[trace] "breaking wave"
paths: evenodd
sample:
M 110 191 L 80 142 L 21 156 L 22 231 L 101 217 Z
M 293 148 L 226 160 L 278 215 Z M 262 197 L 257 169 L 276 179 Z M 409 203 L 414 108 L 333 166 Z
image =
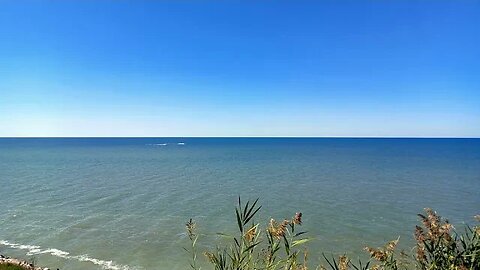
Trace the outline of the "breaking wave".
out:
M 8 242 L 10 241 L 0 240 L 0 245 L 6 246 L 15 249 L 26 250 L 28 256 L 40 254 L 47 254 L 69 260 L 75 260 L 83 262 L 89 262 L 99 266 L 103 269 L 110 270 L 128 270 L 137 269 L 126 265 L 121 265 L 111 261 L 104 260 L 93 258 L 88 255 L 72 255 L 68 252 L 57 249 L 51 248 L 46 249 L 39 246 L 33 245 L 26 245 Z

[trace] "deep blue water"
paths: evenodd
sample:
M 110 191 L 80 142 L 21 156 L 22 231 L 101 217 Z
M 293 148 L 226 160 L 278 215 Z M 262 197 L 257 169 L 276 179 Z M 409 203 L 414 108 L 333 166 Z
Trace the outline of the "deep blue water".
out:
M 210 248 L 214 232 L 235 232 L 234 206 L 238 194 L 247 199 L 260 198 L 263 208 L 258 219 L 263 225 L 272 217 L 278 219 L 288 218 L 298 211 L 304 212 L 304 227 L 315 240 L 310 244 L 311 261 L 319 260 L 322 252 L 346 252 L 354 256 L 362 253 L 361 249 L 366 244 L 377 246 L 400 235 L 403 248 L 411 244 L 413 228 L 418 221 L 416 216 L 425 206 L 433 208 L 459 226 L 464 222 L 473 223 L 472 216 L 480 213 L 480 139 L 417 139 L 315 138 L 73 138 L 29 139 L 1 138 L 0 146 L 0 252 L 22 257 L 35 256 L 40 264 L 63 269 L 185 269 L 187 261 L 181 247 L 187 244 L 183 231 L 185 221 L 191 217 L 197 220 L 199 229 L 208 236 L 200 240 L 201 248 Z

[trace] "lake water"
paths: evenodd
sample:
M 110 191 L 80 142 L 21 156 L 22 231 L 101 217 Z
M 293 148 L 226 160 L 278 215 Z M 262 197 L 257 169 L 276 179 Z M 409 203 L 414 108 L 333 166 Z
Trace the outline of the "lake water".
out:
M 322 252 L 346 253 L 358 257 L 364 245 L 378 246 L 399 236 L 402 248 L 411 246 L 413 229 L 418 220 L 416 216 L 425 207 L 432 207 L 459 227 L 464 222 L 473 224 L 473 216 L 480 213 L 480 139 L 396 139 L 296 138 L 103 138 L 81 139 L 4 139 L 0 140 L 0 253 L 23 258 L 33 258 L 42 266 L 68 270 L 93 269 L 188 269 L 187 256 L 181 247 L 189 245 L 184 233 L 184 223 L 193 217 L 204 236 L 199 241 L 201 249 L 214 248 L 215 232 L 235 233 L 236 224 L 234 209 L 239 194 L 244 200 L 259 198 L 263 207 L 256 221 L 266 224 L 271 217 L 278 219 L 289 218 L 299 211 L 303 212 L 304 227 L 315 240 L 309 244 L 311 263 L 318 262 Z

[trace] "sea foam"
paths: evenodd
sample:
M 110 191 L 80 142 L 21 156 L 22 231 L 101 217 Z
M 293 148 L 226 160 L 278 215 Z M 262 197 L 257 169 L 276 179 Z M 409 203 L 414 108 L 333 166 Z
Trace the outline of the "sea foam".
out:
M 110 270 L 132 270 L 137 268 L 125 265 L 118 264 L 110 260 L 110 261 L 93 258 L 86 254 L 82 255 L 72 255 L 68 252 L 53 248 L 41 248 L 40 246 L 32 245 L 27 245 L 14 243 L 4 240 L 0 240 L 0 245 L 6 246 L 10 248 L 23 250 L 27 251 L 26 255 L 30 256 L 34 255 L 43 254 L 47 254 L 69 260 L 75 260 L 83 262 L 89 262 L 99 266 L 103 269 Z

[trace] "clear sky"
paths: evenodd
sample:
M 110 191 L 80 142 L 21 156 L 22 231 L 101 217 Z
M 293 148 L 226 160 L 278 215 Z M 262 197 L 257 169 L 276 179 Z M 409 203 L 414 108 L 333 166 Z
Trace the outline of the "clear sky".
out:
M 165 1 L 88 1 L 10 1 L 0 0 L 0 136 L 435 136 L 480 137 L 480 1 L 268 1 L 201 1 L 197 0 Z

